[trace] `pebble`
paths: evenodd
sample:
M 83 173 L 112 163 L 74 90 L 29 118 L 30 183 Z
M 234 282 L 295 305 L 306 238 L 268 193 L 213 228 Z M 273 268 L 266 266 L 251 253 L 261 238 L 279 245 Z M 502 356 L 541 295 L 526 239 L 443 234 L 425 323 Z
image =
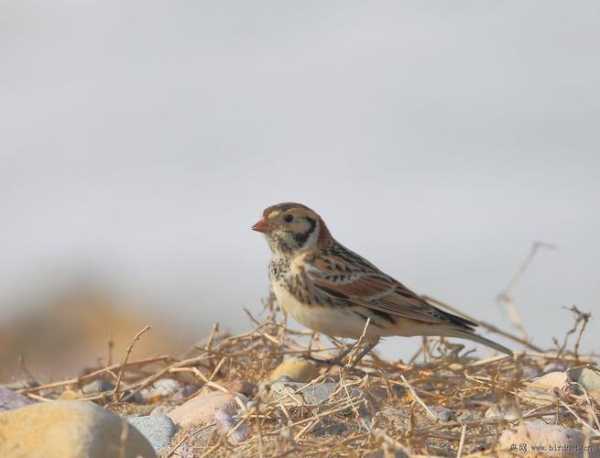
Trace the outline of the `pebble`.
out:
M 365 455 L 365 458 L 409 458 L 409 454 L 401 450 L 382 450 Z
M 338 384 L 331 382 L 322 383 L 314 385 L 307 385 L 302 383 L 287 381 L 281 381 L 270 384 L 268 392 L 262 395 L 268 399 L 281 402 L 283 405 L 292 407 L 309 406 L 317 406 L 326 402 L 333 396 L 340 399 L 347 400 L 349 396 L 355 400 L 355 406 L 359 415 L 358 421 L 365 430 L 370 430 L 372 423 L 372 406 L 364 392 L 358 388 L 352 387 L 348 387 L 347 391 Z M 348 407 L 349 411 L 353 410 L 352 407 Z
M 196 458 L 209 448 L 209 444 L 214 444 L 213 435 L 218 434 L 216 425 L 199 428 L 192 427 L 188 428 L 180 429 L 176 435 L 172 439 L 172 444 L 177 444 L 181 443 L 173 453 L 172 458 Z M 236 455 L 240 458 L 241 458 L 241 455 Z M 236 456 L 234 453 L 232 456 Z
M 224 408 L 219 408 L 214 412 L 214 417 L 218 431 L 222 434 L 228 434 L 231 430 L 230 438 L 234 443 L 238 443 L 242 442 L 248 438 L 250 434 L 250 430 L 247 423 L 245 422 L 238 425 L 239 421 L 236 415 L 231 413 L 230 409 Z
M 528 385 L 529 387 L 542 389 L 551 390 L 555 388 L 562 389 L 568 384 L 568 376 L 566 372 L 560 372 L 556 371 L 554 372 L 546 373 L 546 374 L 531 381 Z
M 125 420 L 93 403 L 85 401 L 51 401 L 43 403 L 38 403 L 6 412 L 0 413 L 0 435 L 3 439 L 0 443 L 0 456 L 4 457 L 15 456 L 14 451 L 19 450 L 19 457 L 70 458 L 155 458 L 156 454 L 151 445 L 135 427 L 129 428 Z M 123 435 L 123 427 L 127 428 L 127 434 Z M 43 455 L 39 454 L 43 449 Z
M 488 408 L 483 416 L 488 419 L 501 419 L 509 421 L 515 420 L 521 417 L 520 413 L 516 406 L 511 404 L 507 405 L 496 404 Z
M 329 382 L 312 385 L 289 381 L 281 381 L 270 384 L 268 397 L 282 401 L 285 405 L 306 406 L 315 406 L 326 402 L 336 392 L 346 397 L 346 393 L 337 383 Z M 351 387 L 347 389 L 352 397 L 364 399 L 364 393 L 355 387 Z
M 540 420 L 524 422 L 515 429 L 506 430 L 501 434 L 498 445 L 503 450 L 512 450 L 522 454 L 525 448 L 531 453 L 535 455 L 534 446 L 540 452 L 540 456 L 583 456 L 584 435 L 581 431 L 556 425 L 547 424 Z M 561 450 L 556 450 L 557 445 L 563 448 Z M 513 450 L 516 445 L 517 449 Z
M 17 393 L 12 390 L 2 386 L 0 386 L 0 412 L 7 411 L 15 409 L 29 405 L 35 403 L 30 399 Z
M 319 375 L 319 369 L 316 364 L 303 358 L 297 357 L 290 357 L 292 358 L 287 358 L 278 366 L 273 370 L 269 377 L 269 381 L 277 381 L 284 377 L 287 377 L 287 379 L 295 382 L 309 382 Z
M 182 401 L 187 398 L 197 393 L 197 391 L 201 388 L 197 385 L 193 384 L 186 384 L 173 396 L 173 400 L 176 401 Z
M 573 382 L 575 382 L 572 387 L 574 392 L 579 395 L 583 395 L 585 391 L 589 397 L 599 403 L 600 403 L 600 374 L 598 371 L 587 368 L 577 368 L 569 370 L 569 379 Z
M 93 396 L 98 395 L 104 393 L 106 397 L 114 390 L 115 386 L 111 381 L 102 379 L 97 379 L 87 384 L 83 385 L 81 389 L 81 393 L 85 396 Z M 140 392 L 136 392 L 129 401 L 140 404 L 145 402 Z M 77 399 L 67 394 L 65 398 L 61 398 L 66 400 Z M 124 390 L 123 395 L 127 396 L 128 391 Z
M 538 377 L 542 374 L 542 372 L 539 368 L 532 366 L 523 366 L 522 369 L 522 378 L 527 380 L 532 379 Z
M 171 439 L 175 434 L 177 429 L 171 418 L 166 415 L 153 415 L 149 416 L 135 416 L 127 417 L 128 422 L 136 427 L 150 443 L 156 452 L 159 453 L 169 445 Z
M 246 381 L 238 380 L 233 381 L 224 383 L 223 386 L 230 391 L 235 393 L 239 393 L 244 395 L 247 397 L 253 397 L 257 390 L 257 386 L 254 384 Z
M 167 414 L 172 408 L 166 405 L 158 405 L 151 411 L 149 415 L 154 416 L 167 415 Z
M 583 368 L 575 381 L 581 385 L 588 391 L 596 391 L 600 390 L 600 373 L 594 370 L 587 368 Z
M 554 401 L 556 398 L 555 390 L 558 390 L 566 394 L 570 392 L 569 379 L 566 372 L 558 372 L 557 371 L 548 373 L 529 382 L 520 393 L 524 398 L 533 403 L 546 403 L 550 401 Z
M 152 403 L 163 399 L 171 397 L 180 392 L 183 388 L 182 384 L 177 380 L 169 378 L 163 378 L 156 381 L 147 388 L 141 390 L 140 394 L 143 401 Z
M 404 422 L 410 419 L 411 414 L 409 409 L 405 407 L 384 406 L 381 411 L 381 415 L 391 420 L 399 420 Z
M 443 406 L 434 406 L 429 409 L 435 414 L 439 421 L 443 422 L 447 422 L 452 421 L 456 419 L 456 414 L 454 411 Z
M 81 395 L 78 393 L 70 389 L 65 389 L 60 395 L 58 399 L 61 400 L 73 400 L 80 399 Z
M 39 386 L 39 383 L 34 380 L 30 379 L 26 379 L 28 380 L 19 380 L 11 382 L 6 383 L 2 385 L 0 385 L 0 387 L 4 387 L 11 390 L 18 390 L 31 388 Z
M 114 390 L 115 386 L 112 382 L 102 379 L 98 379 L 93 381 L 82 386 L 81 391 L 84 395 L 93 395 Z
M 236 398 L 245 404 L 248 400 L 243 394 L 237 394 L 227 393 L 219 391 L 212 392 L 198 395 L 171 410 L 168 415 L 177 426 L 184 427 L 193 425 L 214 423 L 214 417 L 217 410 L 221 409 L 231 415 L 236 415 L 239 409 L 239 405 Z
M 341 436 L 345 434 L 349 429 L 348 424 L 336 420 L 331 418 L 323 418 L 315 427 L 311 429 L 311 434 L 318 436 Z
M 564 362 L 556 361 L 555 362 L 551 362 L 547 364 L 543 367 L 542 372 L 545 374 L 553 372 L 562 372 L 567 371 L 568 367 Z
M 463 410 L 463 411 L 459 413 L 456 417 L 456 419 L 462 422 L 471 422 L 476 421 L 481 419 L 482 415 L 479 411 L 471 410 Z

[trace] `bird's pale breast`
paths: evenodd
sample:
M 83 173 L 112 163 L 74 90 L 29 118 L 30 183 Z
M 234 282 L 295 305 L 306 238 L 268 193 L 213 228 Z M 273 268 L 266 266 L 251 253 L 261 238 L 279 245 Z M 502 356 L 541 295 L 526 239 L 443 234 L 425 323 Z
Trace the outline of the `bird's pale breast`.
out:
M 352 307 L 340 307 L 317 304 L 308 305 L 301 302 L 293 295 L 291 294 L 282 282 L 273 282 L 272 287 L 278 302 L 283 309 L 297 321 L 303 325 L 313 330 L 330 336 L 350 338 L 359 338 L 363 331 L 366 321 L 354 312 Z M 388 335 L 388 332 L 370 326 L 367 335 L 373 334 L 373 336 Z

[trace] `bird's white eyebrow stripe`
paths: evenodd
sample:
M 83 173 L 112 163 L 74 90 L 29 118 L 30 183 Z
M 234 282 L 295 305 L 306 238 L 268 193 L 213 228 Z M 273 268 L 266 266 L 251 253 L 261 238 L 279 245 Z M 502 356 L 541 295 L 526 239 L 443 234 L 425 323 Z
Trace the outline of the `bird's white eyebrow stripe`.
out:
M 281 212 L 279 210 L 275 210 L 271 212 L 270 212 L 268 216 L 268 219 L 271 219 L 277 217 Z

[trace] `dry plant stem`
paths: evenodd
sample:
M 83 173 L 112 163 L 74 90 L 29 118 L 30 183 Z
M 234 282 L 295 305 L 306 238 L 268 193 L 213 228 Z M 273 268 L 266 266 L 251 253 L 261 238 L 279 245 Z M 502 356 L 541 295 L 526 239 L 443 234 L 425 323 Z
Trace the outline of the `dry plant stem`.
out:
M 191 438 L 201 432 L 211 427 L 215 426 L 215 423 L 212 423 L 201 427 L 191 432 L 186 433 L 165 455 L 165 458 L 170 458 L 185 441 Z
M 586 399 L 587 404 L 589 413 L 590 415 L 593 419 L 595 423 L 597 430 L 600 431 L 600 421 L 597 415 L 593 404 L 589 396 L 587 391 L 584 387 L 579 384 L 578 385 L 583 392 Z
M 420 345 L 418 349 L 413 356 L 409 359 L 408 364 L 410 366 L 414 365 L 413 364 L 421 354 L 423 351 L 423 345 Z
M 363 343 L 365 339 L 366 333 L 371 321 L 370 316 L 366 321 L 362 331 L 361 335 L 353 347 L 349 357 L 349 363 L 350 367 L 354 367 L 362 358 L 367 353 L 376 345 L 378 341 L 368 344 L 365 349 L 359 353 L 355 359 L 355 354 Z
M 371 430 L 371 425 L 368 425 L 361 416 L 356 404 L 351 397 L 350 392 L 343 376 L 343 371 L 340 376 L 340 384 L 343 388 L 348 402 L 352 405 L 352 409 L 356 417 L 359 421 L 363 423 L 363 425 L 367 431 Z
M 212 354 L 206 352 L 200 355 L 175 362 L 143 380 L 133 385 L 132 386 L 130 392 L 123 398 L 120 400 L 126 401 L 134 396 L 135 394 L 175 368 L 179 368 L 189 366 L 193 366 L 206 360 L 210 359 L 217 350 L 214 350 Z M 229 353 L 228 358 L 244 355 L 252 351 L 257 346 L 261 343 L 256 341 L 252 345 L 246 346 L 245 350 L 237 353 Z M 253 334 L 249 332 L 238 336 L 228 338 L 219 343 L 219 347 L 223 346 L 228 342 L 235 338 L 240 340 Z
M 361 361 L 363 357 L 373 349 L 377 344 L 379 340 L 376 340 L 368 343 L 355 358 L 354 355 L 362 345 L 365 339 L 367 329 L 370 323 L 370 318 L 368 318 L 365 324 L 361 335 L 354 345 L 347 347 L 338 354 L 337 356 L 330 360 L 322 360 L 309 355 L 305 358 L 318 364 L 333 366 L 337 365 L 341 366 L 346 356 L 350 355 L 349 358 L 348 368 L 353 368 Z M 330 338 L 334 344 L 338 344 L 334 339 Z
M 222 441 L 219 441 L 218 443 L 209 449 L 204 453 L 201 456 L 200 454 L 200 458 L 205 458 L 213 456 L 213 453 L 217 450 L 222 446 Z
M 507 286 L 498 296 L 498 303 L 500 304 L 504 303 L 508 310 L 508 316 L 513 324 L 523 336 L 525 340 L 528 340 L 527 333 L 525 329 L 519 312 L 512 298 L 512 292 L 517 284 L 531 264 L 536 255 L 541 248 L 556 249 L 556 246 L 548 243 L 536 241 L 532 245 L 529 253 L 509 282 Z
M 44 402 L 52 401 L 53 399 L 48 398 L 32 393 L 28 393 L 27 396 L 28 397 L 35 400 L 39 401 Z
M 73 378 L 58 382 L 54 382 L 34 387 L 17 390 L 18 393 L 25 394 L 33 393 L 49 389 L 71 385 L 75 385 L 92 380 L 107 373 L 109 373 L 124 366 L 121 364 L 113 364 L 113 365 L 94 371 L 76 378 Z M 128 368 L 138 366 L 144 366 L 152 363 L 169 361 L 173 359 L 171 356 L 165 356 L 153 357 L 127 363 L 124 367 Z
M 497 334 L 509 339 L 537 352 L 543 353 L 545 351 L 526 340 L 512 334 L 486 322 L 478 320 L 450 305 L 434 298 L 430 296 L 425 295 L 421 297 L 428 302 L 446 309 L 451 312 L 455 313 L 471 321 L 493 333 Z
M 207 354 L 202 354 L 202 355 L 184 360 L 178 361 L 162 369 L 153 375 L 149 377 L 136 384 L 125 397 L 120 400 L 126 401 L 132 397 L 138 392 L 160 378 L 167 373 L 169 373 L 172 369 L 182 367 L 188 366 L 192 366 L 197 363 L 202 361 L 208 359 L 209 355 Z
M 521 355 L 529 357 L 538 358 L 546 360 L 563 360 L 571 362 L 581 362 L 596 363 L 600 357 L 597 355 L 586 357 L 581 356 L 575 357 L 574 355 L 564 354 L 559 357 L 557 357 L 556 353 L 547 353 L 525 352 L 515 352 L 516 357 Z
M 125 370 L 126 365 L 130 355 L 135 345 L 144 333 L 150 330 L 151 326 L 147 325 L 135 335 L 127 350 L 120 367 L 119 370 L 113 393 L 114 401 L 119 402 L 120 398 L 119 390 L 123 374 Z
M 579 313 L 582 318 L 583 322 L 574 347 L 574 354 L 576 358 L 578 358 L 581 339 L 591 317 L 591 313 L 584 313 L 579 311 L 575 305 L 571 309 Z
M 574 348 L 574 355 L 577 360 L 578 358 L 579 348 L 581 339 L 586 328 L 589 320 L 591 318 L 591 314 L 582 312 L 574 305 L 566 310 L 568 310 L 575 314 L 575 320 L 573 326 L 565 335 L 562 345 L 558 351 L 557 356 L 558 358 L 565 352 L 567 345 L 569 337 L 576 332 L 581 323 L 581 327 L 578 334 Z
M 386 444 L 399 451 L 402 451 L 407 457 L 412 455 L 408 449 L 400 443 L 391 437 L 382 429 L 377 428 L 372 431 L 373 436 L 378 439 L 380 439 Z
M 459 444 L 457 454 L 457 458 L 461 458 L 465 440 L 467 426 L 463 425 L 461 432 Z
M 19 370 L 25 375 L 26 379 L 30 381 L 37 382 L 37 381 L 27 367 L 25 360 L 25 358 L 23 354 L 19 354 L 18 357 Z
M 549 361 L 559 361 L 572 365 L 596 359 L 567 353 L 558 358 L 556 353 L 518 352 L 515 357 L 497 356 L 478 361 L 464 354 L 450 358 L 436 353 L 444 348 L 432 346 L 433 355 L 426 364 L 408 366 L 374 357 L 358 362 L 357 369 L 323 370 L 319 376 L 295 390 L 276 397 L 258 395 L 247 404 L 236 397 L 238 416 L 233 429 L 219 437 L 216 432 L 208 438 L 208 444 L 199 449 L 198 432 L 210 433 L 209 426 L 187 431 L 161 456 L 174 457 L 186 446 L 190 453 L 218 458 L 232 456 L 365 456 L 383 449 L 384 456 L 393 456 L 398 449 L 410 456 L 427 456 L 432 441 L 455 456 L 465 456 L 472 447 L 486 447 L 484 454 L 494 453 L 494 440 L 502 431 L 524 420 L 554 415 L 559 425 L 587 430 L 594 443 L 600 437 L 600 423 L 594 411 L 597 407 L 596 401 L 583 390 L 583 394 L 564 397 L 548 403 L 547 399 L 539 401 L 524 395 L 524 367 L 541 368 Z M 113 390 L 87 398 L 118 412 L 149 408 L 123 402 L 142 388 L 163 377 L 171 377 L 230 394 L 229 383 L 235 380 L 259 383 L 280 363 L 280 356 L 294 354 L 303 347 L 296 335 L 309 336 L 290 332 L 270 314 L 251 331 L 240 335 L 223 337 L 215 331 L 206 343 L 195 346 L 198 356 L 178 360 L 174 358 L 151 359 L 109 366 L 82 377 L 41 387 L 39 394 L 29 394 L 42 401 L 54 399 L 62 393 L 61 387 L 97 377 L 121 378 L 119 403 L 113 401 Z M 476 411 L 482 414 L 489 407 L 488 396 L 492 402 L 511 401 L 521 413 L 517 419 L 481 418 L 469 421 L 439 422 L 432 406 L 443 405 L 455 411 Z M 317 404 L 308 404 L 303 390 L 318 387 L 323 383 L 336 383 L 328 397 Z M 247 426 L 252 433 L 247 440 L 235 444 L 227 438 L 238 428 Z M 328 427 L 344 426 L 343 432 L 328 434 Z M 362 391 L 366 396 L 354 395 L 354 388 Z M 461 365 L 460 369 L 450 369 L 451 363 Z M 355 343 L 350 350 L 361 351 Z M 182 373 L 190 374 L 195 380 L 184 377 Z
M 526 271 L 533 260 L 538 251 L 542 248 L 544 248 L 552 250 L 556 250 L 556 245 L 543 242 L 537 241 L 532 244 L 529 254 L 523 262 L 519 267 L 517 271 L 513 276 L 504 290 L 504 293 L 508 294 L 515 288 L 518 282 L 523 275 Z
M 206 350 L 209 351 L 211 350 L 213 340 L 215 336 L 219 331 L 219 323 L 217 322 L 218 323 L 214 323 L 210 334 L 206 345 Z
M 310 355 L 306 356 L 306 360 L 307 359 L 315 363 L 328 366 L 332 366 L 341 365 L 341 363 L 348 354 L 353 350 L 354 346 L 349 346 L 343 350 L 335 357 L 331 359 L 327 360 L 316 358 Z
M 109 336 L 109 339 L 107 344 L 108 348 L 107 361 L 107 365 L 109 366 L 113 364 L 113 359 L 114 341 L 111 333 Z
M 600 437 L 600 432 L 593 428 L 590 424 L 585 421 L 580 417 L 577 414 L 572 408 L 561 399 L 559 399 L 559 403 L 569 411 L 578 421 L 580 423 L 591 432 L 594 437 Z
M 408 389 L 412 396 L 415 401 L 419 403 L 430 417 L 437 422 L 438 418 L 421 399 L 413 388 L 408 382 L 404 375 L 402 373 L 400 376 L 406 388 L 408 388 Z

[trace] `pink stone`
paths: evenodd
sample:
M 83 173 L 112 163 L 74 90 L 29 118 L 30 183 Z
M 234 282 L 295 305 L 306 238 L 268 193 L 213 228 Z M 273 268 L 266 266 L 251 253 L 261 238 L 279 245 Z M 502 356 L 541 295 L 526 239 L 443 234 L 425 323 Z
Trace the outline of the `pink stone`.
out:
M 233 394 L 216 391 L 205 394 L 201 394 L 189 400 L 172 410 L 168 415 L 173 421 L 173 422 L 181 427 L 192 425 L 215 423 L 215 413 L 220 410 L 229 415 L 233 415 L 237 414 L 239 407 L 236 397 L 240 399 L 243 403 L 247 402 L 247 398 L 241 394 Z

